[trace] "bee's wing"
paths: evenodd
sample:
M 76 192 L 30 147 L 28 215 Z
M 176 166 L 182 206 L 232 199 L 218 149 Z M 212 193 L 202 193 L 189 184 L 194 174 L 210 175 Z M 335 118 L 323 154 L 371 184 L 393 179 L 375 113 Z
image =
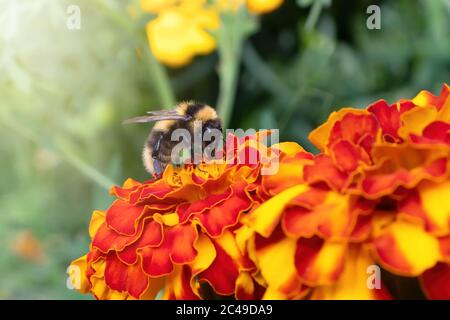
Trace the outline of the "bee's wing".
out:
M 170 110 L 164 110 L 148 111 L 147 114 L 150 115 L 179 115 L 179 113 L 174 109 Z
M 146 113 L 149 115 L 132 118 L 126 120 L 121 124 L 143 123 L 153 122 L 157 121 L 166 120 L 178 120 L 187 121 L 191 120 L 191 116 L 187 115 L 180 114 L 175 110 L 161 110 L 157 111 L 151 111 Z

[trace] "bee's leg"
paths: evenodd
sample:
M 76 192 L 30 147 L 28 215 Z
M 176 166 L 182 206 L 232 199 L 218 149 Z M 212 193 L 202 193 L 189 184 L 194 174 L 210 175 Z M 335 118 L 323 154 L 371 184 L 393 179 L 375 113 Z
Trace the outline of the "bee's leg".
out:
M 153 161 L 153 165 L 154 173 L 156 176 L 160 176 L 164 171 L 165 168 L 159 160 L 155 159 Z
M 160 160 L 160 155 L 161 143 L 163 139 L 163 133 L 160 133 L 157 138 L 155 143 L 154 144 L 152 152 L 153 163 L 154 173 L 158 176 L 162 174 L 165 168 L 165 166 Z
M 157 137 L 153 147 L 152 156 L 153 159 L 158 159 L 159 157 L 161 145 L 161 143 L 163 139 L 163 133 L 160 133 Z

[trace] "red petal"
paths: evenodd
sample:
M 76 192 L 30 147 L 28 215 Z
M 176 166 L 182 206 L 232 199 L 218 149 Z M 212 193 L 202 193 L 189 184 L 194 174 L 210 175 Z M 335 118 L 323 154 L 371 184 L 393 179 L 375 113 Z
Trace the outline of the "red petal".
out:
M 198 214 L 202 213 L 206 210 L 224 201 L 230 197 L 232 192 L 230 187 L 225 193 L 219 194 L 214 194 L 208 195 L 205 199 L 191 203 L 184 203 L 178 206 L 176 211 L 179 217 L 180 223 L 183 223 L 189 219 L 192 214 Z
M 153 277 L 161 276 L 172 272 L 173 268 L 173 263 L 180 264 L 184 264 L 192 262 L 198 254 L 194 247 L 194 243 L 197 238 L 197 232 L 194 226 L 190 225 L 178 225 L 174 227 L 165 229 L 164 238 L 162 244 L 158 247 L 146 247 L 142 249 L 141 254 L 143 261 L 143 270 L 149 275 Z
M 369 114 L 360 114 L 348 113 L 341 120 L 336 122 L 333 127 L 330 133 L 329 141 L 330 141 L 329 145 L 333 145 L 337 141 L 342 140 L 346 140 L 356 145 L 360 145 L 364 140 L 367 145 L 367 136 L 370 136 L 372 141 L 375 139 L 378 128 L 378 124 L 374 116 Z M 370 149 L 367 150 L 367 152 L 370 153 Z
M 163 228 L 158 222 L 152 221 L 145 221 L 144 229 L 138 240 L 123 250 L 117 253 L 119 258 L 124 262 L 128 264 L 136 264 L 138 257 L 137 250 L 141 249 L 145 247 L 155 247 L 160 245 L 163 240 Z
M 209 268 L 199 274 L 198 277 L 200 281 L 207 281 L 214 289 L 216 293 L 223 295 L 230 295 L 234 293 L 236 280 L 239 274 L 239 272 L 235 265 L 233 260 L 226 252 L 222 247 L 217 244 L 218 243 L 213 242 L 216 250 L 216 258 L 213 262 Z
M 424 290 L 427 294 L 428 298 L 438 300 L 450 300 L 450 265 L 445 263 L 439 263 L 432 268 L 424 272 L 421 279 Z
M 227 200 L 222 202 L 207 210 L 203 213 L 193 215 L 199 220 L 206 231 L 211 237 L 217 237 L 221 235 L 225 228 L 235 225 L 238 221 L 239 215 L 250 208 L 252 204 L 252 200 L 248 196 L 245 191 L 246 183 L 242 182 L 231 186 L 232 192 Z
M 333 159 L 339 169 L 345 171 L 349 172 L 353 171 L 357 168 L 359 161 L 363 159 L 362 150 L 348 141 L 342 140 L 334 144 L 331 148 Z
M 126 291 L 135 298 L 139 299 L 140 295 L 145 291 L 148 286 L 148 277 L 142 270 L 139 262 L 131 266 L 126 265 L 119 260 L 115 253 L 109 254 L 106 259 L 105 278 L 106 284 L 112 289 L 121 292 Z
M 110 250 L 119 251 L 123 250 L 127 246 L 136 241 L 139 237 L 140 231 L 137 232 L 136 235 L 131 236 L 123 235 L 118 233 L 114 230 L 108 227 L 106 222 L 99 227 L 96 233 L 92 242 L 92 247 L 96 248 L 105 253 L 109 252 Z M 143 224 L 141 224 L 140 230 L 142 230 Z
M 401 124 L 400 117 L 402 113 L 411 109 L 415 107 L 415 105 L 408 101 L 400 102 L 391 106 L 388 105 L 385 100 L 380 100 L 368 106 L 368 110 L 375 115 L 383 131 L 383 135 L 388 142 L 392 142 L 388 140 L 398 141 L 402 141 L 398 134 L 398 130 Z
M 114 201 L 111 207 L 107 210 L 106 215 L 106 221 L 109 227 L 115 230 L 119 233 L 130 236 L 135 234 L 137 230 L 138 220 L 143 214 L 144 210 L 144 206 L 140 205 L 134 205 L 127 202 L 121 199 Z

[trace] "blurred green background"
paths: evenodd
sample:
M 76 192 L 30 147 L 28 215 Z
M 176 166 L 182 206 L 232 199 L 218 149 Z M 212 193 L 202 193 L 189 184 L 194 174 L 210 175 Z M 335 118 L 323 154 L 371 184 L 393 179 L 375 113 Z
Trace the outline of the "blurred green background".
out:
M 150 17 L 139 12 L 138 1 L 72 0 L 0 0 L 0 155 L 0 299 L 84 299 L 88 298 L 66 288 L 66 267 L 71 260 L 85 254 L 89 245 L 87 226 L 93 209 L 106 209 L 112 200 L 108 193 L 109 187 L 130 177 L 140 180 L 149 179 L 141 164 L 141 148 L 151 127 L 145 126 L 122 127 L 120 123 L 123 119 L 143 113 L 151 108 L 161 108 L 160 76 L 166 72 L 177 100 L 194 99 L 214 105 L 219 94 L 218 53 L 196 58 L 189 66 L 175 70 L 162 67 L 149 56 L 144 27 Z M 411 98 L 423 88 L 438 93 L 443 83 L 450 81 L 450 0 L 388 0 L 384 1 L 312 0 L 287 0 L 279 10 L 261 17 L 257 28 L 244 46 L 230 128 L 280 128 L 281 140 L 296 140 L 313 151 L 306 137 L 311 130 L 326 119 L 330 112 L 344 106 L 363 107 L 377 99 L 384 98 L 391 102 L 399 98 Z M 381 7 L 381 30 L 368 30 L 366 9 L 372 3 Z M 81 30 L 68 30 L 66 25 L 68 5 L 78 5 L 81 9 Z

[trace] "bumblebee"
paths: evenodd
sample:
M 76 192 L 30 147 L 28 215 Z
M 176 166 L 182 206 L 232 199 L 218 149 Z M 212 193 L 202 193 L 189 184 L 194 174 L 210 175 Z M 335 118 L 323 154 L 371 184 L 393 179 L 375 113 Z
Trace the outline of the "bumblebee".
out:
M 201 157 L 205 148 L 216 148 L 219 142 L 217 137 L 208 142 L 203 139 L 206 133 L 210 133 L 217 129 L 222 136 L 222 124 L 215 110 L 211 107 L 205 104 L 190 101 L 180 103 L 173 109 L 169 110 L 149 111 L 146 115 L 125 120 L 122 124 L 141 123 L 156 122 L 148 137 L 143 149 L 142 157 L 144 165 L 147 171 L 155 176 L 160 176 L 169 162 L 178 165 L 186 162 L 182 154 L 172 152 L 176 147 L 186 152 L 191 159 L 195 159 L 198 154 L 198 148 L 193 147 L 195 137 L 201 137 Z M 175 134 L 179 128 L 183 134 L 181 143 L 179 139 L 180 135 Z

